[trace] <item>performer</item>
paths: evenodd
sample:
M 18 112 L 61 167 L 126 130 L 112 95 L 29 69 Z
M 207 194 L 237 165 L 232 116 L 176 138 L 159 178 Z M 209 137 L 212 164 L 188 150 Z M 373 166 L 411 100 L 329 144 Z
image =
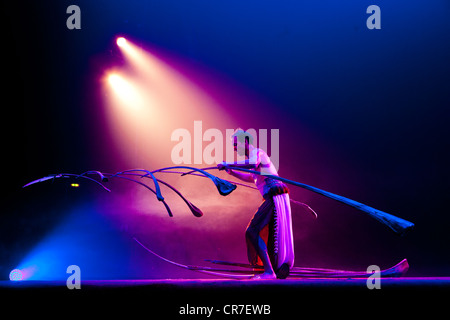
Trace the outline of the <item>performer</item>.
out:
M 286 278 L 294 263 L 294 249 L 289 192 L 288 188 L 283 182 L 263 176 L 266 174 L 278 176 L 277 170 L 266 153 L 262 150 L 253 146 L 253 136 L 241 129 L 237 129 L 232 136 L 235 151 L 241 156 L 245 155 L 246 161 L 230 162 L 223 162 L 218 164 L 218 168 L 241 180 L 254 183 L 260 192 L 264 199 L 248 226 L 245 233 L 247 245 L 247 251 L 250 264 L 255 265 L 263 265 L 264 273 L 253 278 L 256 279 L 265 279 Z M 226 167 L 229 165 L 254 170 L 262 173 L 262 175 L 241 172 Z

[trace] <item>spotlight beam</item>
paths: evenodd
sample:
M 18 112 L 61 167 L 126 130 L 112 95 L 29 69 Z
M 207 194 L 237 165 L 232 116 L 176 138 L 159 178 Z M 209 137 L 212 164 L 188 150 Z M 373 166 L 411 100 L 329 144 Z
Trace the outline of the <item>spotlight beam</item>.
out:
M 123 37 L 118 37 L 116 41 L 116 44 L 120 47 L 125 47 L 127 44 L 127 40 Z

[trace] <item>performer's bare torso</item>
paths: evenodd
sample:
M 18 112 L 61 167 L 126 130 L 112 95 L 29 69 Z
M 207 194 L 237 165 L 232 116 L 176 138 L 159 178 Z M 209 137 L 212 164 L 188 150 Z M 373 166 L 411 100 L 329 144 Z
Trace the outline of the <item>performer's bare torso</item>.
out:
M 237 171 L 233 171 L 232 169 L 227 169 L 228 173 L 244 181 L 248 182 L 252 182 L 255 184 L 262 196 L 264 196 L 264 186 L 266 185 L 266 181 L 267 175 L 273 175 L 278 176 L 277 170 L 264 150 L 249 145 L 248 153 L 245 160 L 241 160 L 235 163 L 229 163 L 230 165 L 239 166 L 245 167 L 261 173 L 261 175 L 250 173 L 245 173 Z M 235 151 L 242 156 L 245 154 L 244 150 L 244 145 L 238 141 L 234 146 Z
M 257 148 L 253 148 L 250 153 L 250 163 L 253 164 L 251 161 L 256 161 L 255 166 L 256 166 L 255 171 L 261 172 L 261 175 L 251 174 L 251 175 L 256 186 L 262 195 L 264 194 L 264 186 L 266 183 L 265 179 L 267 175 L 273 175 L 278 176 L 277 170 L 266 153 L 262 150 Z

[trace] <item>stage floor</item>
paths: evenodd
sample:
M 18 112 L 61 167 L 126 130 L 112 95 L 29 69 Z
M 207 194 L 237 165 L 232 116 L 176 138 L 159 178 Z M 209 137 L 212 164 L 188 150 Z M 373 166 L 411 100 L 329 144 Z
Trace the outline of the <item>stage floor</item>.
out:
M 345 279 L 327 278 L 310 278 L 294 279 L 293 278 L 281 280 L 241 280 L 219 279 L 177 279 L 107 280 L 87 280 L 81 281 L 81 289 L 88 290 L 95 290 L 100 289 L 111 290 L 123 288 L 130 288 L 154 290 L 154 289 L 163 290 L 167 289 L 174 290 L 202 290 L 207 291 L 212 289 L 217 290 L 223 289 L 228 290 L 256 290 L 265 289 L 269 290 L 288 289 L 329 289 L 362 289 L 371 291 L 367 288 L 367 279 L 363 278 L 349 278 Z M 392 290 L 399 289 L 450 289 L 450 277 L 403 277 L 399 278 L 381 278 L 380 283 L 382 289 Z M 32 281 L 0 281 L 0 290 L 10 289 L 17 290 L 61 289 L 68 290 L 65 281 Z

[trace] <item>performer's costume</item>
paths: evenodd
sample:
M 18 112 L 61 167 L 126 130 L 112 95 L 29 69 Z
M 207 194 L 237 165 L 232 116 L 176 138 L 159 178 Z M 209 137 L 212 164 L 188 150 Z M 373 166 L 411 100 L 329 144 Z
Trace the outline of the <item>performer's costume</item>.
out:
M 273 268 L 276 273 L 284 264 L 291 268 L 294 266 L 294 246 L 289 191 L 287 187 L 283 182 L 270 178 L 266 178 L 263 193 L 264 200 L 253 217 L 247 228 L 251 228 L 259 233 L 261 237 L 266 243 L 269 255 Z M 252 243 L 247 238 L 247 249 L 249 262 L 254 265 L 263 265 Z

